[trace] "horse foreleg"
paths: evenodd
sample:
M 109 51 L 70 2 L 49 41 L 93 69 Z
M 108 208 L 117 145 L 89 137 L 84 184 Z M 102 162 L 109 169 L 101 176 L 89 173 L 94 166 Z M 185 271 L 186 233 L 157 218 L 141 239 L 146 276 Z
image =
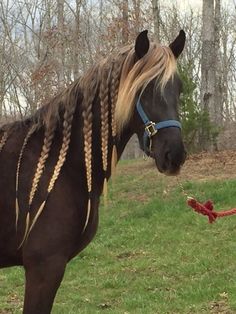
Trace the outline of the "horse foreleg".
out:
M 49 314 L 51 311 L 54 299 L 58 288 L 62 280 L 65 270 L 67 259 L 56 256 L 45 259 L 38 262 L 32 261 L 32 264 L 29 260 L 25 266 L 26 281 L 24 307 L 23 314 Z

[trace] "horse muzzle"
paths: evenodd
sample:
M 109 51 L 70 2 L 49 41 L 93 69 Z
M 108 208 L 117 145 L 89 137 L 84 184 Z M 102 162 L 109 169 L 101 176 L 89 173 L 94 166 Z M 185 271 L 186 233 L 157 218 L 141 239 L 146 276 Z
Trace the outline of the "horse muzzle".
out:
M 155 149 L 155 145 L 152 146 L 154 146 L 150 156 L 154 158 L 157 167 L 160 172 L 165 174 L 166 175 L 178 175 L 186 159 L 187 154 L 183 144 L 181 140 L 178 144 L 178 142 L 173 142 L 172 145 L 168 143 L 168 148 L 160 148 L 160 145 L 158 145 L 158 149 Z

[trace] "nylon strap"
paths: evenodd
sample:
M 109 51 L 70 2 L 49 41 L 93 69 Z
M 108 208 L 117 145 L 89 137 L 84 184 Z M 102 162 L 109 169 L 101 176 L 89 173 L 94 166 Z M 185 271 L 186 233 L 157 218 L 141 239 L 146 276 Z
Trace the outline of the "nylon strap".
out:
M 181 129 L 181 124 L 179 121 L 175 120 L 167 120 L 156 123 L 150 121 L 143 109 L 141 104 L 140 99 L 139 99 L 136 104 L 136 108 L 142 120 L 145 125 L 145 131 L 143 136 L 144 148 L 145 152 L 148 153 L 149 153 L 150 150 L 148 146 L 148 139 L 150 139 L 156 134 L 158 130 L 165 128 L 174 127 Z

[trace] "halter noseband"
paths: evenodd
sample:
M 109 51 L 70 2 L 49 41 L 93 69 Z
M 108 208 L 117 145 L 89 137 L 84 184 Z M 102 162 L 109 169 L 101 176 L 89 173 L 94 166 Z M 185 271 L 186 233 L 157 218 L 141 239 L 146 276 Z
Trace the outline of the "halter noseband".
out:
M 139 99 L 136 104 L 136 108 L 138 113 L 145 125 L 145 129 L 144 133 L 143 138 L 144 149 L 145 153 L 150 154 L 151 150 L 151 139 L 160 129 L 172 127 L 176 127 L 180 129 L 181 129 L 181 124 L 179 121 L 175 120 L 168 120 L 162 121 L 157 123 L 150 121 L 143 109 L 141 104 L 140 99 Z M 148 138 L 149 140 L 149 146 L 148 143 Z

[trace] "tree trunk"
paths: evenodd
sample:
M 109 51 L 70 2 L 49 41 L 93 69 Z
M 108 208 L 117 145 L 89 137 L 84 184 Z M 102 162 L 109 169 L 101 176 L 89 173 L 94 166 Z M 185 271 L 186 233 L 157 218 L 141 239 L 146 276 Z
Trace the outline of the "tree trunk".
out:
M 202 23 L 202 47 L 201 70 L 201 105 L 206 115 L 208 115 L 211 122 L 215 121 L 215 106 L 214 102 L 215 98 L 214 96 L 215 92 L 215 81 L 216 76 L 215 61 L 215 45 L 214 10 L 214 0 L 203 0 Z M 203 129 L 200 135 L 200 143 L 203 150 L 208 150 L 211 145 L 210 140 L 209 127 L 206 128 L 206 125 L 203 125 Z
M 122 5 L 122 44 L 126 44 L 128 43 L 129 35 L 129 27 L 128 10 L 128 0 L 123 0 Z
M 159 0 L 152 0 L 152 9 L 153 15 L 154 29 L 154 33 L 155 37 L 159 42 L 160 40 L 160 4 Z
M 218 126 L 221 126 L 223 122 L 223 96 L 222 75 L 223 73 L 221 65 L 220 44 L 220 40 L 221 18 L 221 0 L 215 0 L 215 92 L 214 96 L 215 100 L 214 102 L 215 106 L 215 112 L 214 123 L 215 121 Z
M 136 35 L 141 31 L 140 26 L 140 14 L 141 16 L 140 0 L 133 0 L 134 12 L 134 20 L 135 18 L 134 25 L 134 34 Z
M 57 18 L 58 38 L 58 85 L 59 87 L 63 87 L 65 84 L 64 62 L 65 60 L 64 41 L 64 6 L 65 0 L 57 0 Z
M 228 84 L 228 78 L 229 74 L 230 64 L 228 56 L 228 50 L 229 44 L 228 40 L 229 38 L 228 29 L 227 26 L 225 31 L 222 35 L 222 103 L 224 107 L 224 118 L 227 125 L 230 121 L 230 102 L 228 98 L 229 91 Z
M 75 33 L 74 35 L 75 39 L 74 46 L 75 44 L 74 50 L 73 59 L 73 73 L 74 79 L 77 79 L 79 76 L 79 58 L 80 40 L 80 12 L 81 8 L 82 0 L 76 0 L 76 4 L 75 19 Z

